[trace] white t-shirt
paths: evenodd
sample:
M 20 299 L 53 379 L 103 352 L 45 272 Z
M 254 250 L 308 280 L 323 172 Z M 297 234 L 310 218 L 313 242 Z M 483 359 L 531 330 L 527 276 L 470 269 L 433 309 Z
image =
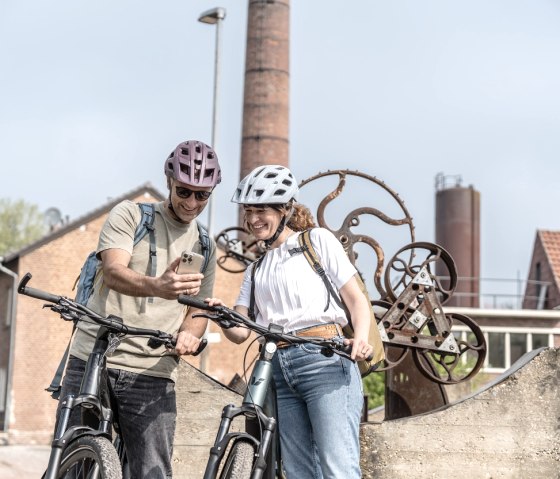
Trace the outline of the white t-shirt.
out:
M 328 291 L 320 276 L 315 272 L 303 254 L 289 251 L 299 247 L 298 238 L 299 232 L 288 238 L 282 245 L 267 252 L 255 274 L 255 310 L 257 323 L 266 326 L 272 323 L 282 326 L 286 332 L 327 323 L 336 323 L 344 326 L 348 323 L 344 312 L 331 297 L 326 311 Z M 348 258 L 341 244 L 331 232 L 323 228 L 314 228 L 310 235 L 311 242 L 328 276 L 336 289 L 343 287 L 357 271 Z M 254 263 L 247 268 L 236 305 L 250 307 L 251 274 Z

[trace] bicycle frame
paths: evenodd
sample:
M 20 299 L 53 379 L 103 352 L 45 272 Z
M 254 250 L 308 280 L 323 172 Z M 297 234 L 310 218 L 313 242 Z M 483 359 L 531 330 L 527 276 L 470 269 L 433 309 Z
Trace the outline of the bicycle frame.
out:
M 87 362 L 79 392 L 77 396 L 69 395 L 63 398 L 61 403 L 50 454 L 49 461 L 45 475 L 45 479 L 55 479 L 60 466 L 64 449 L 70 441 L 84 434 L 102 435 L 111 441 L 112 437 L 113 413 L 110 404 L 108 380 L 106 365 L 106 353 L 109 346 L 109 329 L 101 327 Z M 72 411 L 76 408 L 82 408 L 82 423 L 75 426 L 68 427 Z M 97 425 L 89 425 L 95 421 Z
M 219 467 L 230 443 L 234 443 L 240 439 L 247 439 L 254 444 L 256 452 L 256 459 L 252 474 L 250 479 L 273 479 L 276 475 L 276 469 L 281 475 L 280 458 L 277 452 L 278 442 L 276 412 L 276 397 L 272 381 L 272 366 L 271 361 L 277 349 L 275 340 L 269 339 L 261 348 L 260 355 L 253 368 L 241 406 L 237 407 L 231 404 L 224 407 L 217 435 L 213 446 L 210 451 L 210 455 L 204 475 L 204 479 L 214 479 L 217 475 Z M 246 432 L 229 432 L 233 419 L 240 416 L 246 416 Z M 277 469 L 271 466 L 275 464 Z
M 87 360 L 78 395 L 68 395 L 61 400 L 52 443 L 48 466 L 43 478 L 52 479 L 58 477 L 65 451 L 73 445 L 82 446 L 79 442 L 83 440 L 95 439 L 94 443 L 111 440 L 114 428 L 119 438 L 118 424 L 114 419 L 111 404 L 106 354 L 114 349 L 113 341 L 118 341 L 119 336 L 131 335 L 149 337 L 148 346 L 156 347 L 162 344 L 168 348 L 175 348 L 175 339 L 171 334 L 158 330 L 139 328 L 125 325 L 121 318 L 111 315 L 104 317 L 71 299 L 26 286 L 31 278 L 31 273 L 26 273 L 18 285 L 18 293 L 45 301 L 50 304 L 44 305 L 60 315 L 63 319 L 77 322 L 89 318 L 100 326 L 93 348 Z M 102 455 L 104 459 L 95 463 L 94 470 L 98 472 L 100 464 L 110 467 L 120 461 L 124 479 L 129 477 L 124 447 L 121 441 L 115 441 L 114 447 L 116 452 L 112 453 L 100 447 L 96 460 Z M 79 407 L 83 414 L 79 425 L 69 426 L 72 412 Z M 70 467 L 75 465 L 72 460 L 79 461 L 92 458 L 77 454 L 70 461 Z M 200 343 L 195 356 L 201 353 L 208 342 L 204 339 Z

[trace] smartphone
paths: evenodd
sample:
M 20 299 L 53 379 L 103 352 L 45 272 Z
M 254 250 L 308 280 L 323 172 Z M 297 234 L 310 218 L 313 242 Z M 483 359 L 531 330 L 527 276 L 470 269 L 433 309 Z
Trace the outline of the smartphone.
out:
M 178 274 L 195 273 L 200 273 L 202 269 L 204 258 L 201 254 L 193 253 L 195 252 L 184 251 L 181 255 L 181 259 L 176 271 Z

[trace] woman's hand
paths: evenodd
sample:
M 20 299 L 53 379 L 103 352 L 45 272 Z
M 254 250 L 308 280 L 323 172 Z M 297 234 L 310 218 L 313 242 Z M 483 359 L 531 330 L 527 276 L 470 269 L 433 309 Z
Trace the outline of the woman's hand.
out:
M 220 299 L 218 298 L 205 298 L 204 301 L 210 305 L 208 306 L 225 306 L 224 302 Z
M 351 358 L 357 361 L 364 360 L 372 357 L 374 352 L 374 348 L 364 340 L 356 338 L 346 339 L 344 344 L 351 344 L 352 346 Z

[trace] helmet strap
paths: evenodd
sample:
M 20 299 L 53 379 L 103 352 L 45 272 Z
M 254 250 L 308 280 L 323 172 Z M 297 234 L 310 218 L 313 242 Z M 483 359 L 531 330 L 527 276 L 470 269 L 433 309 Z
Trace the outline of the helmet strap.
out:
M 171 191 L 170 189 L 168 200 L 168 208 L 173 218 L 177 221 L 184 224 L 190 224 L 190 222 L 188 222 L 182 221 L 176 213 L 173 206 L 171 199 Z
M 283 231 L 287 223 L 291 217 L 294 211 L 292 204 L 290 210 L 287 214 L 283 216 L 275 233 L 269 238 L 264 241 L 265 248 L 268 250 L 272 245 L 278 238 Z

